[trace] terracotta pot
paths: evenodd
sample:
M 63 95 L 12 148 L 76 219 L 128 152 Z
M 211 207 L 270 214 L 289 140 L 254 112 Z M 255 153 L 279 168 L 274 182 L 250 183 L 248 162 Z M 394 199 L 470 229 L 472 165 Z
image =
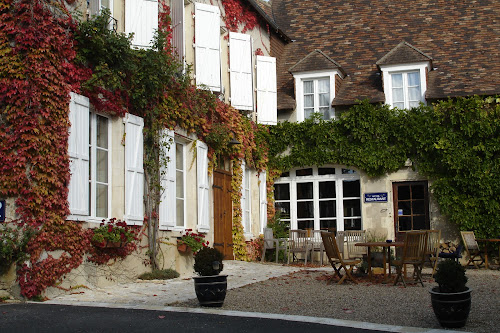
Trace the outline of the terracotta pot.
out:
M 183 254 L 187 254 L 191 249 L 187 244 L 181 243 L 182 244 L 177 244 L 177 249 L 179 252 L 179 253 Z
M 118 248 L 123 246 L 127 244 L 120 242 L 113 242 L 107 241 L 103 244 L 104 243 L 94 243 L 94 246 L 102 248 Z

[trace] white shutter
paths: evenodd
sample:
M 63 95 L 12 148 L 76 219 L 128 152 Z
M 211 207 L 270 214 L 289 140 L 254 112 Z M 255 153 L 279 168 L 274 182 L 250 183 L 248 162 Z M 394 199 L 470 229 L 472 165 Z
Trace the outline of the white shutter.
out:
M 197 147 L 196 145 L 197 153 L 197 169 L 198 205 L 198 232 L 207 232 L 210 230 L 209 219 L 209 189 L 208 166 L 208 146 L 204 143 L 200 141 L 197 141 Z
M 253 110 L 253 92 L 252 69 L 252 62 L 251 39 L 250 35 L 231 32 L 229 33 L 230 65 L 231 102 L 232 106 L 240 110 Z
M 264 229 L 267 225 L 267 191 L 266 176 L 266 172 L 264 171 L 260 173 L 259 177 L 260 185 L 259 183 L 260 215 L 260 220 L 261 232 L 262 234 Z
M 276 68 L 276 59 L 273 57 L 257 56 L 257 117 L 258 123 L 264 124 L 275 125 L 277 122 L 277 91 Z
M 173 228 L 175 226 L 176 218 L 176 150 L 174 138 L 174 130 L 166 130 L 161 134 L 162 141 L 161 145 L 162 149 L 167 147 L 166 156 L 168 158 L 167 169 L 162 168 L 160 172 L 162 175 L 161 184 L 162 190 L 161 201 L 159 207 L 159 223 L 160 229 L 164 230 Z
M 125 207 L 125 214 L 124 218 L 128 224 L 143 224 L 144 214 L 143 203 L 144 197 L 143 193 L 144 189 L 143 150 L 143 130 L 144 124 L 142 118 L 131 114 L 127 114 L 125 120 Z
M 70 172 L 71 176 L 69 186 L 68 199 L 70 212 L 73 218 L 77 218 L 82 216 L 89 217 L 89 122 L 89 98 L 73 93 L 71 93 L 71 98 L 69 111 L 70 126 L 68 144 L 68 151 L 70 159 Z
M 241 191 L 241 200 L 240 202 L 241 206 L 242 222 L 243 228 L 245 233 L 248 233 L 250 231 L 248 226 L 249 224 L 248 218 L 249 218 L 246 213 L 247 201 L 251 199 L 247 197 L 246 192 L 247 173 L 246 164 L 245 160 L 243 160 L 241 164 L 242 174 L 242 179 L 240 191 Z
M 178 59 L 182 64 L 184 61 L 184 50 L 185 46 L 184 35 L 184 0 L 171 0 L 171 7 L 172 41 L 172 45 L 178 57 Z
M 134 33 L 134 36 L 132 40 L 132 46 L 139 48 L 149 48 L 155 32 L 158 28 L 158 0 L 125 0 L 125 33 Z
M 196 83 L 198 86 L 205 85 L 212 91 L 221 91 L 221 82 L 220 43 L 220 11 L 218 7 L 195 2 L 195 67 Z

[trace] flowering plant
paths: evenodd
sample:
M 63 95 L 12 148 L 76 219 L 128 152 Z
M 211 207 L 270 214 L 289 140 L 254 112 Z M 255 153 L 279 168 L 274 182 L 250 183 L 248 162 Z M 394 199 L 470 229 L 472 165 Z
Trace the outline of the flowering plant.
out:
M 185 244 L 189 247 L 190 247 L 193 253 L 196 253 L 201 249 L 208 246 L 209 242 L 205 240 L 205 235 L 199 234 L 192 232 L 192 229 L 186 229 L 184 234 L 179 238 L 178 237 L 177 243 L 178 245 Z
M 99 227 L 92 230 L 93 234 L 92 238 L 92 242 L 97 243 L 95 244 L 103 245 L 108 242 L 115 243 L 119 243 L 126 244 L 136 239 L 135 233 L 132 229 L 132 227 L 127 225 L 125 221 L 118 220 L 115 218 L 111 218 L 107 224 L 103 219 Z

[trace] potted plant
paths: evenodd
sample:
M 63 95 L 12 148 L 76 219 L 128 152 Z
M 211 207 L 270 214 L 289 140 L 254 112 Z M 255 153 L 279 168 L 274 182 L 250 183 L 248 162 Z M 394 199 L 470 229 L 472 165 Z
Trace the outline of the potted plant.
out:
M 128 226 L 125 221 L 118 220 L 115 218 L 111 218 L 109 222 L 105 224 L 105 220 L 102 220 L 102 222 L 98 228 L 92 229 L 92 242 L 96 247 L 105 248 L 112 248 L 121 247 L 131 242 L 136 238 L 131 226 Z
M 209 242 L 205 240 L 205 236 L 202 234 L 193 233 L 192 229 L 186 229 L 183 235 L 177 239 L 177 248 L 180 253 L 187 253 L 191 250 L 194 255 L 203 248 L 208 246 Z
M 431 289 L 430 291 L 433 310 L 441 326 L 445 327 L 456 328 L 463 327 L 467 320 L 471 305 L 471 290 L 466 286 L 467 278 L 465 274 L 465 268 L 457 262 L 451 259 L 446 259 L 438 264 L 436 273 L 434 274 L 434 278 L 438 286 Z
M 195 276 L 194 278 L 195 291 L 200 305 L 210 307 L 221 307 L 225 298 L 227 287 L 227 275 L 219 275 L 223 268 L 223 254 L 215 248 L 204 247 L 195 254 L 194 271 L 200 276 Z

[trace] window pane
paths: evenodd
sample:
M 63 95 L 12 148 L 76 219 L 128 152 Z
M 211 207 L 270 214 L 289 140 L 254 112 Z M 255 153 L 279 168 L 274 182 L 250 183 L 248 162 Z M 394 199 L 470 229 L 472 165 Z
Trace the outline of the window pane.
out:
M 331 219 L 327 220 L 321 220 L 320 223 L 320 229 L 322 230 L 326 230 L 333 231 L 337 229 L 337 224 L 336 219 Z
M 424 199 L 424 196 L 425 190 L 423 185 L 414 185 L 411 187 L 412 195 L 412 199 Z
M 176 202 L 176 226 L 184 226 L 184 200 L 182 199 L 177 199 Z
M 417 107 L 420 100 L 420 88 L 418 87 L 410 87 L 408 90 L 409 97 L 409 101 L 417 102 L 416 103 Z
M 313 229 L 314 227 L 314 221 L 312 220 L 305 220 L 303 221 L 298 221 L 298 229 L 304 230 L 307 229 Z
M 319 106 L 328 106 L 329 108 L 330 103 L 330 99 L 329 94 L 320 94 L 319 97 Z
M 411 230 L 411 217 L 407 216 L 403 217 L 404 216 L 400 216 L 399 219 L 399 231 L 402 231 Z
M 343 181 L 343 196 L 346 197 L 360 197 L 360 181 L 358 180 L 354 180 L 352 181 Z
M 393 103 L 393 106 L 396 108 L 400 109 L 404 109 L 404 103 L 402 102 L 398 103 Z
M 297 199 L 312 199 L 313 197 L 313 183 L 311 182 L 309 183 L 297 183 Z
M 303 81 L 304 94 L 309 94 L 314 92 L 313 83 L 313 81 Z
M 329 95 L 330 87 L 330 80 L 328 79 L 320 79 L 322 80 L 318 80 L 318 93 L 328 93 Z
M 334 200 L 329 200 L 327 201 L 321 201 L 319 202 L 320 214 L 320 218 L 329 217 L 336 217 L 336 201 Z
M 304 202 L 297 202 L 297 217 L 300 218 L 313 218 L 314 216 L 313 201 L 306 201 Z
M 412 205 L 413 210 L 412 213 L 415 214 L 425 214 L 425 207 L 424 200 L 416 200 L 418 201 L 413 201 Z
M 398 186 L 398 200 L 406 200 L 410 199 L 410 186 Z
M 334 117 L 333 116 L 332 112 L 329 107 L 321 107 L 323 108 L 319 108 L 319 112 L 324 116 L 322 118 L 325 120 L 329 120 Z
M 420 103 L 420 101 L 410 101 L 409 104 L 409 108 L 415 108 L 419 107 Z
M 96 217 L 108 218 L 108 186 L 103 184 L 96 184 Z
M 275 188 L 274 192 L 275 200 L 290 200 L 290 191 L 289 184 L 275 184 L 274 187 Z
M 351 200 L 344 200 L 344 217 L 356 217 L 361 215 L 360 204 L 360 199 L 353 199 Z
M 101 0 L 101 7 L 107 8 L 110 9 L 110 7 L 109 0 Z
M 314 112 L 314 109 L 312 108 L 308 109 L 305 109 L 304 111 L 304 115 L 305 119 L 307 119 L 311 117 Z
M 96 152 L 97 153 L 96 160 L 96 180 L 99 182 L 107 183 L 108 181 L 108 152 L 103 150 L 97 149 Z
M 183 151 L 183 145 L 178 143 L 176 143 L 176 169 L 183 170 L 184 161 L 183 160 L 184 156 Z
M 404 103 L 404 95 L 403 90 L 402 88 L 392 89 L 393 94 L 392 99 L 393 97 L 393 104 L 400 103 Z M 404 104 L 403 105 L 404 107 Z
M 279 176 L 282 177 L 289 177 L 290 176 L 290 172 L 288 171 L 284 172 Z
M 335 173 L 335 168 L 318 168 L 318 174 L 321 175 L 334 175 Z
M 420 77 L 419 72 L 411 72 L 413 73 L 408 73 L 408 86 L 411 87 L 416 86 L 420 86 Z
M 320 199 L 325 198 L 336 198 L 335 181 L 328 181 L 326 182 L 319 182 L 319 197 Z
M 403 81 L 402 74 L 393 74 L 391 75 L 392 83 L 392 87 L 395 88 L 402 88 L 403 86 Z
M 344 219 L 344 230 L 361 230 L 361 219 L 359 218 L 355 218 L 357 219 Z
M 418 216 L 413 216 L 413 228 L 414 230 L 418 230 L 427 229 L 425 223 L 425 216 L 423 215 L 416 215 Z
M 314 107 L 314 96 L 312 95 L 305 95 L 304 98 L 304 107 L 306 108 L 310 108 Z
M 184 198 L 184 183 L 183 172 L 181 171 L 176 171 L 176 197 L 179 198 Z
M 97 124 L 96 128 L 97 140 L 96 138 L 97 143 L 97 147 L 106 148 L 108 148 L 108 119 L 104 117 L 97 115 Z
M 313 170 L 312 168 L 308 168 L 306 169 L 302 169 L 296 170 L 296 176 L 311 176 L 313 174 Z
M 290 203 L 288 202 L 276 202 L 275 205 L 276 212 L 279 212 L 282 219 L 290 219 Z
M 402 210 L 402 215 L 411 215 L 411 201 L 399 201 L 398 204 L 398 210 Z
M 351 169 L 344 169 L 343 167 L 342 172 L 342 174 L 356 174 L 356 171 Z

